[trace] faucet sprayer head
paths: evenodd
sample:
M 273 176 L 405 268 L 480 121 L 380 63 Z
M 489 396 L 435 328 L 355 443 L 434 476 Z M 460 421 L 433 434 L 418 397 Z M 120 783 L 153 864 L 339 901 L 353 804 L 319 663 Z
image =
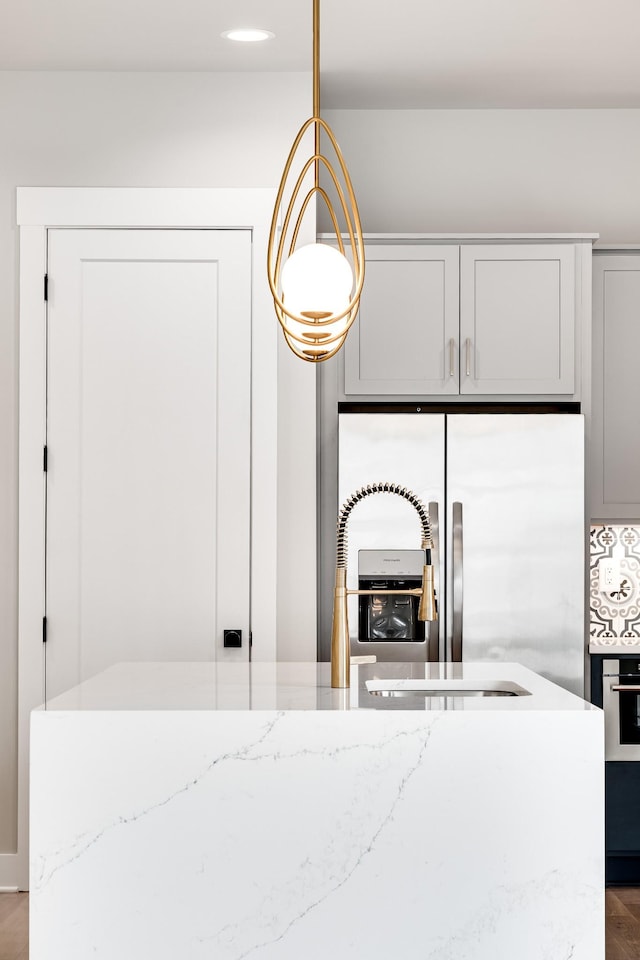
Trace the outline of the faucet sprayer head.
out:
M 430 563 L 423 566 L 422 589 L 418 613 L 418 619 L 421 621 L 437 621 L 437 605 L 435 593 L 433 567 Z

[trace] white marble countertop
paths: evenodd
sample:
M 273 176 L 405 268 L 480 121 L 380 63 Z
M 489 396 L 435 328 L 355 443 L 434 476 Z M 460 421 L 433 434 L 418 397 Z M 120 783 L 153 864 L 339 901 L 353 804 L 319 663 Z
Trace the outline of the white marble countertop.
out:
M 120 663 L 31 713 L 30 960 L 140 959 L 169 960 L 355 960 L 396 957 L 406 960 L 550 960 L 604 960 L 604 723 L 603 712 L 517 664 L 493 663 L 456 665 L 360 664 L 353 668 L 351 690 L 331 690 L 328 664 Z M 366 693 L 366 679 L 426 677 L 516 684 L 531 693 L 512 697 L 377 697 Z
M 162 711 L 355 710 L 396 711 L 400 710 L 545 711 L 588 711 L 596 709 L 583 700 L 518 664 L 500 663 L 429 664 L 381 663 L 352 665 L 350 690 L 333 690 L 330 685 L 329 663 L 269 663 L 152 662 L 148 663 L 119 663 L 48 702 L 46 712 L 147 710 Z M 370 695 L 365 681 L 386 678 L 429 679 L 451 679 L 469 681 L 511 681 L 528 691 L 526 696 L 385 697 Z

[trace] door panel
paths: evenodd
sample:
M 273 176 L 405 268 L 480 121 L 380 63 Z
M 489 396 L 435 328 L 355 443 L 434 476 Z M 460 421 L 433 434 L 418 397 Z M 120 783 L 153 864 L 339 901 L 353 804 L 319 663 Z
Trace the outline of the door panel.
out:
M 242 628 L 248 641 L 249 589 L 249 463 L 250 233 L 238 231 L 53 230 L 49 239 L 50 300 L 48 306 L 47 644 L 46 651 L 47 698 L 120 660 L 210 660 L 221 649 L 223 627 Z M 246 658 L 247 646 L 231 655 Z
M 575 247 L 559 244 L 534 245 L 466 245 L 461 248 L 460 277 L 460 330 L 461 360 L 460 393 L 467 394 L 572 394 L 574 390 L 575 282 Z
M 621 256 L 602 254 L 594 257 L 593 398 L 593 410 L 591 436 L 591 518 L 631 520 L 640 517 L 640 450 L 635 426 L 640 399 L 640 380 L 637 374 L 637 359 L 640 348 L 640 326 L 638 319 L 640 304 L 640 257 L 637 253 Z
M 458 246 L 385 246 L 369 245 L 366 250 L 367 276 L 357 320 L 345 346 L 345 394 L 458 394 L 459 255 Z
M 437 503 L 440 529 L 433 559 L 439 608 L 440 621 L 427 625 L 429 631 L 438 631 L 443 643 L 444 631 L 444 461 L 444 414 L 341 414 L 339 418 L 339 506 L 360 487 L 377 482 L 394 482 L 412 490 L 425 505 Z M 347 581 L 350 588 L 357 588 L 358 549 L 415 549 L 420 547 L 420 523 L 417 514 L 403 498 L 385 493 L 372 495 L 358 504 L 350 516 L 348 530 L 348 562 Z M 349 623 L 351 636 L 357 636 L 357 598 L 349 597 Z
M 582 695 L 584 648 L 584 524 L 583 417 L 576 415 L 479 415 L 449 415 L 447 461 L 448 517 L 452 517 L 454 502 L 462 504 L 462 571 L 454 571 L 449 550 L 448 584 L 462 590 L 462 657 L 468 661 L 516 661 Z

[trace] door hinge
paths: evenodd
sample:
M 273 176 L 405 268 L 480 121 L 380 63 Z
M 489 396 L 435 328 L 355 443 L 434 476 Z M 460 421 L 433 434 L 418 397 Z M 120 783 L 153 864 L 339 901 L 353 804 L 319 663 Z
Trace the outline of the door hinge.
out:
M 48 274 L 44 274 L 44 301 L 48 301 Z
M 47 473 L 48 467 L 48 448 L 46 444 L 43 449 L 43 471 Z
M 47 620 L 46 616 L 44 616 L 42 622 L 42 639 L 43 643 L 47 643 Z

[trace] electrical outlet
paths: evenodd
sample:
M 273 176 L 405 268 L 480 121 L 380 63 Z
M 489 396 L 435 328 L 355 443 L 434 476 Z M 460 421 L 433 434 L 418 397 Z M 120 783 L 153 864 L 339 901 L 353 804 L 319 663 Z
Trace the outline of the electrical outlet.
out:
M 599 588 L 601 592 L 608 593 L 619 588 L 620 584 L 620 564 L 619 560 L 611 558 L 599 560 Z

